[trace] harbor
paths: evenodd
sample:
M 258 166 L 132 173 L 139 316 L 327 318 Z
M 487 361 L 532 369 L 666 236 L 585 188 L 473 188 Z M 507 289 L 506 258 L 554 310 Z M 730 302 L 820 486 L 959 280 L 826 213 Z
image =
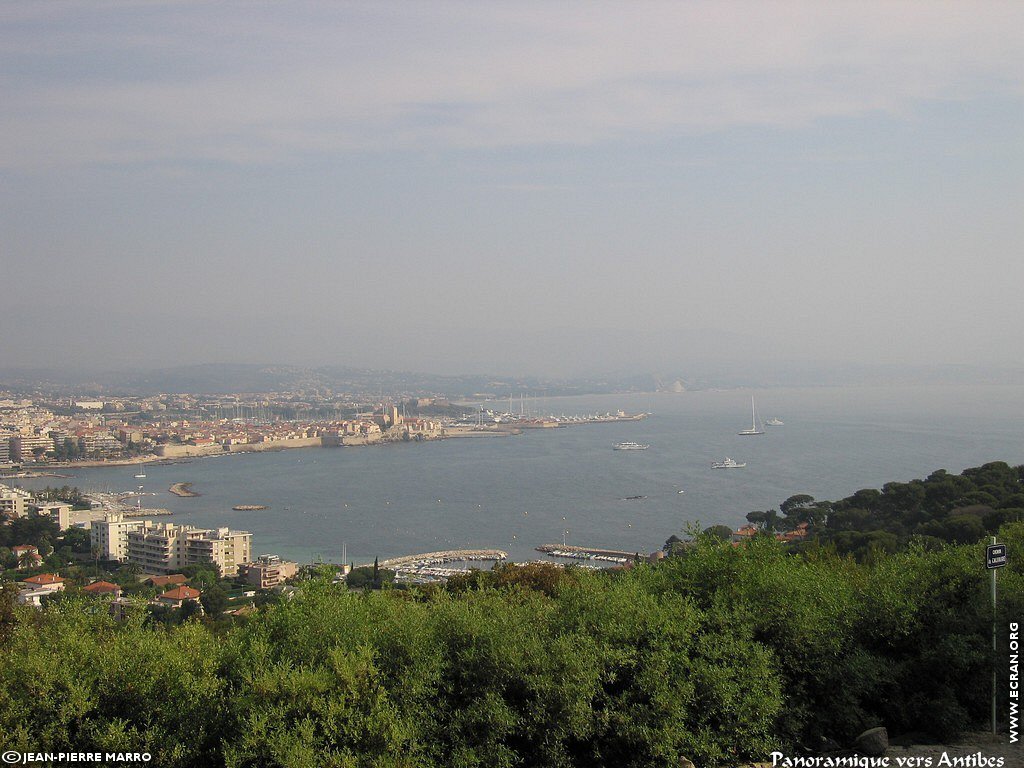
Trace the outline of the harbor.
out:
M 426 583 L 445 580 L 453 576 L 469 572 L 469 567 L 446 567 L 446 563 L 471 562 L 501 562 L 507 559 L 508 555 L 505 551 L 494 549 L 462 549 L 441 551 L 390 558 L 379 563 L 379 567 L 393 570 L 397 580 L 413 583 Z
M 635 559 L 639 553 L 608 549 L 594 548 L 563 544 L 547 544 L 536 547 L 536 550 L 552 557 L 582 560 L 592 560 L 620 564 L 625 564 Z

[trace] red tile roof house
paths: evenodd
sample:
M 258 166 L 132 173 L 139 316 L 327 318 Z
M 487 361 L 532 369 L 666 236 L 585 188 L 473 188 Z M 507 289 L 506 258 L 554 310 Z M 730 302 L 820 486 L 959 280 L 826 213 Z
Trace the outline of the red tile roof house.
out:
M 168 605 L 175 608 L 179 608 L 187 601 L 197 601 L 201 595 L 200 591 L 187 586 L 181 586 L 164 593 L 157 598 L 158 604 Z
M 64 579 L 54 574 L 43 574 L 25 579 L 22 583 L 26 586 L 17 594 L 17 603 L 24 605 L 30 605 L 34 607 L 41 607 L 42 598 L 55 594 L 65 589 Z
M 45 589 L 54 592 L 65 589 L 65 579 L 54 574 L 42 574 L 24 579 L 23 583 L 30 585 L 33 589 Z
M 122 590 L 119 585 L 104 581 L 96 581 L 82 588 L 82 592 L 92 595 L 117 598 L 121 596 Z

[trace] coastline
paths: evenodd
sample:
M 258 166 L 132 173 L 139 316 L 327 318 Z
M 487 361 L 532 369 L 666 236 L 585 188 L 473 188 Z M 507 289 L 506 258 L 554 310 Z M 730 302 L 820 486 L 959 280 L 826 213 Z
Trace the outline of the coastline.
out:
M 229 450 L 210 451 L 206 450 L 190 451 L 170 457 L 157 454 L 117 459 L 90 459 L 71 462 L 53 462 L 25 465 L 15 474 L 3 474 L 0 478 L 34 478 L 43 477 L 70 478 L 75 476 L 58 474 L 48 471 L 61 469 L 119 467 L 143 464 L 155 464 L 164 465 L 188 462 L 195 459 L 247 453 L 260 453 L 311 448 L 341 448 L 362 447 L 406 442 L 398 439 L 384 439 L 370 440 L 362 439 L 335 445 L 301 443 L 294 445 L 288 445 L 278 441 L 271 444 L 257 443 L 232 445 Z M 520 428 L 489 429 L 445 430 L 443 434 L 423 441 L 430 442 L 452 438 L 479 437 L 504 437 L 522 433 Z

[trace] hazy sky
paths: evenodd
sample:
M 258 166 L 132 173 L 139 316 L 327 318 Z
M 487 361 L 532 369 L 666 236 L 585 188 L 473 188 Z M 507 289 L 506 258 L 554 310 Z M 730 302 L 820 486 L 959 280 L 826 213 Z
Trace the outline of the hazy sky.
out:
M 143 365 L 217 361 L 327 363 L 451 372 L 566 373 L 637 366 L 681 371 L 696 356 L 1024 364 L 1021 330 L 1024 251 L 1024 3 L 886 3 L 486 2 L 253 3 L 9 2 L 0 5 L 0 358 L 5 365 Z

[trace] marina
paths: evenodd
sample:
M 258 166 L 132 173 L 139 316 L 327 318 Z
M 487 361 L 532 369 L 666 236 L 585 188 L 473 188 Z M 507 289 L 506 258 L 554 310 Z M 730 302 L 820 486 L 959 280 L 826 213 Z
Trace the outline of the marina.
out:
M 435 552 L 397 557 L 380 562 L 378 567 L 393 569 L 397 580 L 415 583 L 425 583 L 447 579 L 453 576 L 469 572 L 469 567 L 450 567 L 446 564 L 460 562 L 501 562 L 507 560 L 508 554 L 502 550 L 488 549 L 468 549 Z
M 547 544 L 536 547 L 537 551 L 544 553 L 551 557 L 601 561 L 617 564 L 624 564 L 636 558 L 639 553 L 616 550 L 586 547 L 562 544 Z

